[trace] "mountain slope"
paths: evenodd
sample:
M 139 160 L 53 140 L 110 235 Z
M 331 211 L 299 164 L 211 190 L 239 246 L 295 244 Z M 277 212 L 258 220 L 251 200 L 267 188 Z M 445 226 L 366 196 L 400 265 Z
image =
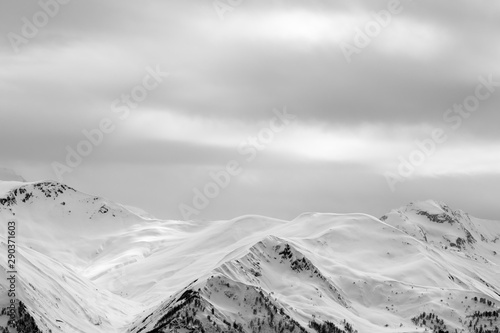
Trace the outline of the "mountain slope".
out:
M 27 183 L 9 181 L 0 183 L 1 253 L 3 272 L 7 271 L 6 224 L 14 220 L 17 226 L 18 294 L 42 332 L 182 332 L 195 331 L 218 332 L 313 332 L 317 330 L 336 332 L 423 332 L 426 326 L 439 325 L 443 331 L 472 331 L 484 322 L 493 331 L 498 322 L 495 316 L 500 300 L 499 222 L 482 220 L 432 201 L 413 204 L 394 210 L 380 219 L 362 214 L 303 214 L 290 222 L 258 216 L 248 216 L 226 221 L 163 221 L 102 198 L 79 192 L 63 184 L 48 182 Z M 1 276 L 0 303 L 8 303 L 6 278 Z

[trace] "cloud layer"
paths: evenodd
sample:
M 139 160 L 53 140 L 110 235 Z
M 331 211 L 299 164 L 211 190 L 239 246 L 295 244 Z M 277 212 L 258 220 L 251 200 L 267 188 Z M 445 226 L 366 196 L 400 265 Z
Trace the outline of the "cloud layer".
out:
M 64 181 L 85 191 L 101 193 L 117 201 L 140 206 L 164 218 L 182 218 L 178 205 L 191 202 L 194 190 L 210 182 L 209 172 L 220 170 L 231 160 L 240 161 L 244 171 L 194 218 L 229 218 L 249 212 L 289 218 L 304 211 L 363 212 L 377 214 L 414 200 L 433 198 L 449 202 L 480 216 L 500 218 L 492 208 L 499 192 L 500 170 L 500 112 L 500 45 L 497 41 L 500 30 L 500 5 L 494 2 L 446 1 L 438 3 L 430 1 L 338 1 L 242 1 L 238 6 L 226 7 L 221 17 L 211 1 L 124 1 L 42 0 L 38 2 L 20 1 L 4 3 L 0 15 L 0 92 L 0 164 L 16 168 L 26 179 L 57 178 L 52 163 L 65 163 L 68 147 L 77 151 L 78 143 L 87 139 L 83 132 L 97 129 L 102 119 L 109 119 L 114 127 L 71 172 L 64 173 Z M 275 112 L 285 108 L 297 118 L 259 149 L 248 140 L 264 135 Z M 438 128 L 446 136 L 407 178 L 400 175 L 401 161 L 413 159 Z M 170 73 L 140 101 L 136 99 L 150 68 Z M 390 6 L 398 6 L 398 13 L 386 17 L 387 25 L 371 37 L 368 28 L 389 11 Z M 259 152 L 254 160 L 247 162 L 241 145 Z M 347 59 L 341 45 L 356 46 L 359 51 Z M 399 177 L 394 193 L 387 182 L 387 172 Z M 360 36 L 370 39 L 367 46 L 359 47 Z M 127 118 L 115 105 L 127 106 Z M 483 97 L 474 103 L 478 85 Z

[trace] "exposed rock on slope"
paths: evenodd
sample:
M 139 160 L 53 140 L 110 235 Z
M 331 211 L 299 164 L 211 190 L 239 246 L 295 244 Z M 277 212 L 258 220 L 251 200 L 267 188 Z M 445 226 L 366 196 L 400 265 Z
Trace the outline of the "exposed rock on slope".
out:
M 221 332 L 422 332 L 427 328 L 452 332 L 495 332 L 500 296 L 499 222 L 478 219 L 439 203 L 430 201 L 412 204 L 393 211 L 380 219 L 362 214 L 303 214 L 290 222 L 257 216 L 247 216 L 232 220 L 207 222 L 158 220 L 104 199 L 79 192 L 65 185 L 51 182 L 24 183 L 9 181 L 0 183 L 1 263 L 7 262 L 6 221 L 15 221 L 17 226 L 17 245 L 18 295 L 42 332 Z M 6 276 L 0 276 L 0 301 L 4 306 L 8 301 Z M 0 327 L 6 318 L 0 315 Z

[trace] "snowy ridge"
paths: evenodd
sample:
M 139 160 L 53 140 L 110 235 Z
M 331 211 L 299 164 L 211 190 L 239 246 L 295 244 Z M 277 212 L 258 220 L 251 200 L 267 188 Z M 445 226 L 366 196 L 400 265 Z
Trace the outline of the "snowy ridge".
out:
M 163 221 L 105 199 L 79 192 L 65 185 L 52 182 L 30 182 L 0 181 L 1 256 L 5 275 L 7 220 L 17 224 L 18 294 L 42 332 L 233 332 L 316 332 L 319 326 L 330 332 L 424 332 L 426 326 L 439 325 L 444 331 L 473 332 L 483 321 L 492 325 L 491 332 L 500 324 L 494 316 L 500 305 L 500 223 L 475 218 L 437 202 L 427 201 L 396 209 L 379 219 L 363 214 L 329 214 L 305 213 L 290 222 L 258 216 L 248 216 L 226 221 Z M 1 276 L 0 304 L 8 303 L 6 278 Z M 474 318 L 476 312 L 486 315 Z

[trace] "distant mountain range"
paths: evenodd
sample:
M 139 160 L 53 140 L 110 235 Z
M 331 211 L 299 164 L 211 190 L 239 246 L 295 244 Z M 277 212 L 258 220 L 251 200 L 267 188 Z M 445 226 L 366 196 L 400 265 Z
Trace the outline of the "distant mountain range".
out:
M 0 317 L 0 332 L 17 332 L 8 326 L 9 301 L 15 298 L 16 310 L 11 326 L 18 325 L 18 332 L 131 332 L 367 332 L 499 332 L 500 284 L 500 222 L 480 219 L 434 201 L 412 203 L 378 218 L 363 214 L 331 214 L 305 213 L 290 221 L 258 216 L 244 216 L 233 220 L 213 221 L 181 221 L 156 219 L 137 209 L 130 208 L 93 195 L 82 193 L 66 185 L 54 182 L 25 182 L 16 177 L 0 182 L 0 236 L 1 246 L 0 307 L 4 308 Z M 8 236 L 15 227 L 15 297 L 10 296 Z

